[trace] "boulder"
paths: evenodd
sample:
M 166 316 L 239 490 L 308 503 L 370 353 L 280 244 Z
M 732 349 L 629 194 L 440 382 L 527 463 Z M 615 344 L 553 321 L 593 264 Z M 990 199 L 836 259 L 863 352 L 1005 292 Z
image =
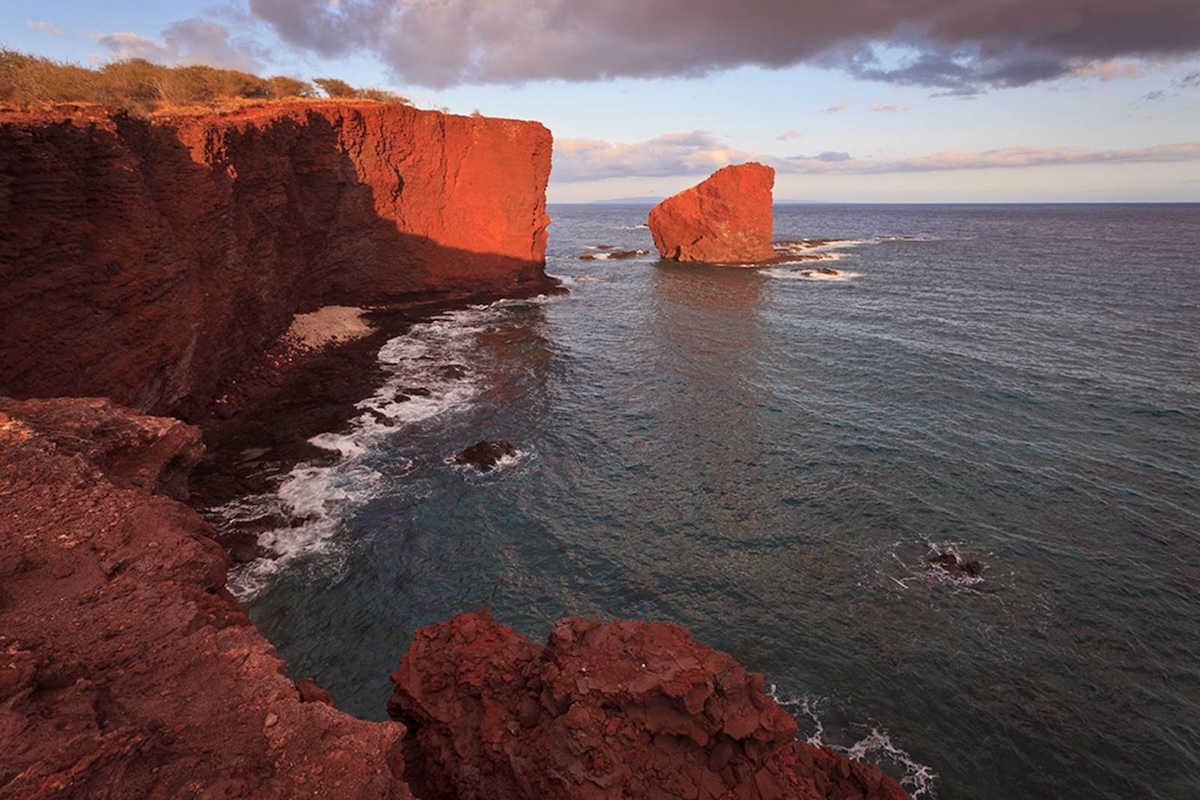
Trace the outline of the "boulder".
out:
M 405 776 L 419 796 L 429 798 L 484 797 L 494 800 L 574 798 L 765 798 L 902 800 L 909 795 L 876 766 L 851 762 L 843 755 L 796 740 L 796 721 L 764 692 L 763 676 L 746 672 L 729 656 L 695 642 L 685 630 L 670 624 L 563 619 L 555 625 L 545 645 L 533 644 L 481 610 L 416 631 L 412 646 L 391 678 L 396 686 L 388 705 L 390 716 L 408 726 Z
M 936 568 L 952 575 L 960 575 L 968 577 L 978 577 L 982 571 L 982 565 L 978 560 L 974 559 L 967 560 L 960 557 L 956 554 L 951 552 L 932 551 L 927 557 L 927 562 L 932 568 Z
M 678 261 L 726 264 L 764 263 L 774 260 L 776 255 L 771 245 L 772 227 L 772 192 L 775 169 L 758 163 L 747 163 L 723 168 L 698 185 L 665 199 L 651 210 L 648 223 L 661 258 Z
M 471 465 L 483 472 L 489 471 L 495 467 L 502 458 L 516 455 L 517 449 L 512 443 L 505 441 L 481 441 L 464 450 L 456 456 L 456 463 Z

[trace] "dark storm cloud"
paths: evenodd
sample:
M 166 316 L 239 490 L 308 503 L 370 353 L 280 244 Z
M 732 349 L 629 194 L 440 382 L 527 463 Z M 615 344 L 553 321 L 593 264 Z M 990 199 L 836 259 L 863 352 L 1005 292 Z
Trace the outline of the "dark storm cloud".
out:
M 967 94 L 992 86 L 1017 86 L 1076 73 L 1081 67 L 1118 58 L 1186 56 L 1200 52 L 1200 2 L 1193 0 L 800 0 L 784 3 L 771 0 L 606 0 L 597 3 L 574 0 L 248 0 L 252 14 L 272 25 L 286 42 L 330 56 L 366 50 L 379 54 L 402 79 L 436 88 L 463 83 L 501 83 L 545 79 L 592 80 L 613 77 L 689 76 L 741 65 L 780 67 L 808 63 L 839 67 L 859 77 Z

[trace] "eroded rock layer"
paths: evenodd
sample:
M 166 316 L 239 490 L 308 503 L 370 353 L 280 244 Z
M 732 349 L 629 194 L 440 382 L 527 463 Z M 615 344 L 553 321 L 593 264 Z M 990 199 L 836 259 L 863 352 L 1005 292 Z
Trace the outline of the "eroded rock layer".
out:
M 210 529 L 196 513 L 157 491 L 180 496 L 184 487 L 177 479 L 201 454 L 198 430 L 177 420 L 141 416 L 99 399 L 16 400 L 0 398 L 0 754 L 0 799 L 39 798 L 409 798 L 401 749 L 403 725 L 359 721 L 330 707 L 327 696 L 309 680 L 295 684 L 285 676 L 284 665 L 225 588 L 226 555 L 208 536 Z
M 546 238 L 545 189 L 550 169 L 551 136 L 539 123 L 448 115 L 404 106 L 360 102 L 270 105 L 218 116 L 184 116 L 146 121 L 92 107 L 61 107 L 51 112 L 0 114 L 0 357 L 0 393 L 18 396 L 104 396 L 139 410 L 195 418 L 209 406 L 220 379 L 236 373 L 288 328 L 293 315 L 331 304 L 362 305 L 436 294 L 448 299 L 536 291 L 548 284 L 543 268 Z
M 852 762 L 842 755 L 796 740 L 796 722 L 764 693 L 762 675 L 746 673 L 732 658 L 695 642 L 682 628 L 661 623 L 619 622 L 610 624 L 571 618 L 558 622 L 545 646 L 534 644 L 478 611 L 417 631 L 414 642 L 393 677 L 395 688 L 388 711 L 411 729 L 406 758 L 413 787 L 426 799 L 484 797 L 494 800 L 525 798 L 667 799 L 672 798 L 775 798 L 861 800 L 901 800 L 909 795 L 876 766 Z
M 776 255 L 771 245 L 773 226 L 772 206 L 773 200 L 774 169 L 756 162 L 724 167 L 699 184 L 664 200 L 651 210 L 648 223 L 661 258 L 678 261 L 720 264 L 752 264 L 773 261 Z

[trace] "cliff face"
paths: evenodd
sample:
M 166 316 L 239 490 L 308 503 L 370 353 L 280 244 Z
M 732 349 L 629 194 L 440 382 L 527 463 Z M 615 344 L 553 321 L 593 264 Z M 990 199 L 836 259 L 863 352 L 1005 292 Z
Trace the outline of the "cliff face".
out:
M 287 327 L 293 315 L 322 305 L 382 303 L 434 292 L 448 299 L 538 290 L 548 285 L 543 269 L 547 224 L 544 192 L 550 169 L 551 134 L 538 123 L 454 116 L 399 105 L 318 103 L 267 106 L 218 117 L 161 118 L 151 122 L 93 108 L 0 116 L 0 342 L 0 392 L 17 396 L 102 395 L 140 410 L 194 417 L 209 406 L 219 380 L 245 366 Z

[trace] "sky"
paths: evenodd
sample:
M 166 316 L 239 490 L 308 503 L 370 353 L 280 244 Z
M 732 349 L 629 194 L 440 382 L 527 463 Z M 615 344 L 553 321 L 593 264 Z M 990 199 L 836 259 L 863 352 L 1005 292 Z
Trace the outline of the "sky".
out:
M 542 121 L 555 135 L 554 167 L 547 196 L 553 203 L 663 197 L 690 186 L 725 164 L 756 160 L 776 167 L 776 202 L 1200 202 L 1200 0 L 578 0 L 60 0 L 4 0 L 0 7 L 0 46 L 90 66 L 133 56 L 170 64 L 203 63 L 302 78 L 338 77 L 354 85 L 399 91 L 420 107 Z

